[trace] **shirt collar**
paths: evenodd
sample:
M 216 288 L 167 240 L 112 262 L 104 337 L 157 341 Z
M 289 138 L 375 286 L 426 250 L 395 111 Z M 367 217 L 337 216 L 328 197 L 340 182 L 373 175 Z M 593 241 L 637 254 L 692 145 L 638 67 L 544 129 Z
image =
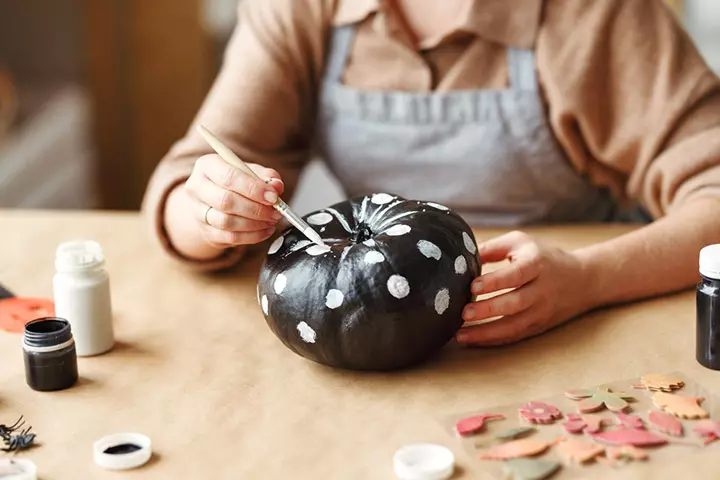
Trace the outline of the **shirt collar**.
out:
M 442 36 L 448 37 L 460 32 L 469 32 L 483 37 L 491 41 L 508 46 L 520 48 L 528 48 L 533 47 L 540 23 L 543 0 L 472 0 L 467 16 L 455 29 Z M 385 0 L 339 0 L 335 14 L 333 24 L 337 26 L 361 22 L 369 16 L 380 11 Z

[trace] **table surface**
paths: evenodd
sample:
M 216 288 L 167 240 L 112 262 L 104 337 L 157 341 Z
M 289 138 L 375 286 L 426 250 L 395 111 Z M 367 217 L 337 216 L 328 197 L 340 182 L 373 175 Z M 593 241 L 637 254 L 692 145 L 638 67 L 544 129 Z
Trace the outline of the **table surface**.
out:
M 158 253 L 141 218 L 132 213 L 0 211 L 0 281 L 20 296 L 52 297 L 53 253 L 58 242 L 79 238 L 93 238 L 103 245 L 111 278 L 117 345 L 108 355 L 79 359 L 80 381 L 73 389 L 50 393 L 34 392 L 25 384 L 20 336 L 0 332 L 0 424 L 24 414 L 42 445 L 19 455 L 37 462 L 40 478 L 58 480 L 84 478 L 217 479 L 393 479 L 392 458 L 396 449 L 407 443 L 436 442 L 452 448 L 459 468 L 455 478 L 489 478 L 480 462 L 469 455 L 443 424 L 448 415 L 547 397 L 569 388 L 590 386 L 655 372 L 682 371 L 716 395 L 720 394 L 720 374 L 700 367 L 694 359 L 694 295 L 692 291 L 592 313 L 544 335 L 510 347 L 471 350 L 451 344 L 430 362 L 407 371 L 377 374 L 333 370 L 302 359 L 284 347 L 267 328 L 256 301 L 255 284 L 260 255 L 232 271 L 215 275 L 191 273 Z M 153 438 L 154 458 L 143 468 L 123 473 L 103 471 L 93 464 L 92 443 L 103 435 L 125 431 L 143 432 Z M 652 462 L 624 467 L 611 478 L 677 478 L 696 471 L 694 478 L 720 478 L 717 444 L 673 462 Z M 528 229 L 540 238 L 570 248 L 607 239 L 629 230 L 627 226 L 579 226 Z M 478 230 L 479 240 L 502 232 Z

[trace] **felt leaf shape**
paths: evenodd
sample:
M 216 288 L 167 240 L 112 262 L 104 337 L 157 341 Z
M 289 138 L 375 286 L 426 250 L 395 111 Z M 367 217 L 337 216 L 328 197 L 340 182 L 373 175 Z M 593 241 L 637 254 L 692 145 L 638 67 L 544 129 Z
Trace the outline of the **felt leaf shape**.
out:
M 603 443 L 614 445 L 652 446 L 657 445 L 662 445 L 667 443 L 667 439 L 661 436 L 649 431 L 637 429 L 619 429 L 593 434 L 589 434 L 592 438 Z
M 513 440 L 493 447 L 483 454 L 479 455 L 481 459 L 494 460 L 505 460 L 513 458 L 526 457 L 533 456 L 543 452 L 555 442 L 546 442 L 531 438 L 525 438 L 523 439 Z
M 701 408 L 699 404 L 705 399 L 701 397 L 689 397 L 661 392 L 655 392 L 652 396 L 652 400 L 657 407 L 677 417 L 690 419 L 703 418 L 707 418 L 708 414 L 705 410 Z
M 507 461 L 504 468 L 507 475 L 514 480 L 544 480 L 549 478 L 559 470 L 561 466 L 559 462 L 548 460 L 544 460 L 525 458 L 516 458 Z
M 676 389 L 680 389 L 684 385 L 684 381 L 679 378 L 661 374 L 649 374 L 641 377 L 642 386 L 647 389 L 653 391 L 659 391 L 670 392 Z
M 623 459 L 641 461 L 648 459 L 648 454 L 644 451 L 632 445 L 625 445 L 623 446 L 609 446 L 605 448 L 605 454 L 608 459 L 613 460 L 618 460 Z
M 557 445 L 556 450 L 561 459 L 568 464 L 579 464 L 588 462 L 604 452 L 604 447 L 599 445 L 572 438 L 568 438 Z
M 693 432 L 700 436 L 705 438 L 705 445 L 709 444 L 715 440 L 720 439 L 720 422 L 715 421 L 710 419 L 701 420 L 696 423 L 693 429 Z
M 456 423 L 456 430 L 460 435 L 465 436 L 479 432 L 483 428 L 486 421 L 493 419 L 503 419 L 506 417 L 501 414 L 492 414 L 486 415 L 477 415 L 464 418 L 460 420 Z
M 632 395 L 622 392 L 612 392 L 608 389 L 599 387 L 596 389 L 587 389 L 569 390 L 565 392 L 566 396 L 574 400 L 580 400 L 578 406 L 578 410 L 583 413 L 593 412 L 601 409 L 605 407 L 614 412 L 618 412 L 622 411 L 628 407 L 627 399 L 635 399 Z
M 644 427 L 644 422 L 640 416 L 627 414 L 621 412 L 615 414 L 622 427 L 626 428 L 643 429 Z
M 658 411 L 651 411 L 648 417 L 648 421 L 656 427 L 660 431 L 673 436 L 683 436 L 683 424 L 673 416 L 667 413 Z
M 519 427 L 506 430 L 495 435 L 495 438 L 502 440 L 511 440 L 524 437 L 530 434 L 535 431 L 535 427 Z
M 532 423 L 549 424 L 562 417 L 562 413 L 555 407 L 546 403 L 533 401 L 528 403 L 521 408 L 520 407 L 519 413 L 522 418 Z
M 585 431 L 589 433 L 595 433 L 600 431 L 606 419 L 600 417 L 588 415 L 569 414 L 567 421 L 563 423 L 563 426 L 568 433 L 576 434 Z

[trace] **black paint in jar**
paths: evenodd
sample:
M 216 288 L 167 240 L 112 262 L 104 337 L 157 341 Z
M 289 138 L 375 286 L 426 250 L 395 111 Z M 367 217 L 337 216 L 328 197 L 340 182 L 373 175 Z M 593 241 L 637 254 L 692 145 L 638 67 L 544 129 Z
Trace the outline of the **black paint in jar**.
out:
M 697 285 L 696 292 L 696 311 L 697 315 L 696 328 L 696 359 L 701 365 L 714 370 L 720 370 L 720 244 L 705 247 L 700 252 L 700 280 Z
M 76 350 L 70 324 L 67 320 L 56 317 L 47 317 L 28 322 L 25 326 L 23 344 L 26 381 L 31 388 L 38 391 L 53 391 L 66 389 L 75 384 L 78 378 L 78 371 Z

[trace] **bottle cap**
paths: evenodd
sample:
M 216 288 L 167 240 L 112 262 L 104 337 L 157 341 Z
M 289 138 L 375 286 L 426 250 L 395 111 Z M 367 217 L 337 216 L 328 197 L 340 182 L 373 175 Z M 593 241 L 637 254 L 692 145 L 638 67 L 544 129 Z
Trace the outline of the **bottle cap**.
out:
M 113 470 L 125 470 L 139 467 L 148 462 L 152 455 L 151 444 L 151 440 L 147 436 L 136 433 L 117 433 L 102 438 L 94 443 L 94 460 L 96 464 L 103 468 Z
M 450 478 L 453 474 L 454 470 L 454 455 L 449 449 L 443 446 L 429 443 L 420 443 L 405 446 L 397 450 L 394 456 L 394 468 L 396 476 L 400 479 L 405 480 L 442 480 Z
M 94 241 L 86 240 L 78 240 L 61 243 L 56 249 L 55 266 L 57 271 L 62 272 L 74 272 L 98 268 L 104 265 L 105 258 L 100 244 Z
M 37 466 L 32 462 L 25 459 L 0 459 L 0 477 L 4 480 L 37 480 Z
M 705 247 L 701 249 L 699 257 L 699 266 L 700 274 L 706 277 L 720 280 L 720 244 L 713 244 Z

